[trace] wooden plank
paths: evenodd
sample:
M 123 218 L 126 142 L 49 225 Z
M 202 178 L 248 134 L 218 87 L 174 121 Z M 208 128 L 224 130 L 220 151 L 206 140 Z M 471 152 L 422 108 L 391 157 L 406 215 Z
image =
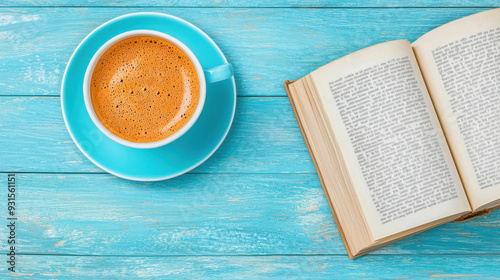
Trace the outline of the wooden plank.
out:
M 409 1 L 387 0 L 369 0 L 365 1 L 359 0 L 353 1 L 331 0 L 278 0 L 274 1 L 256 0 L 213 0 L 207 1 L 185 0 L 166 1 L 158 0 L 138 0 L 134 1 L 118 0 L 76 0 L 59 0 L 55 1 L 51 0 L 3 0 L 0 6 L 34 7 L 41 6 L 67 6 L 80 7 L 91 6 L 114 7 L 214 7 L 257 7 L 261 8 L 266 7 L 483 7 L 498 6 L 498 2 L 493 0 L 483 0 L 479 1 L 469 0 L 443 0 L 435 1 L 431 0 Z
M 248 256 L 192 257 L 188 256 L 170 257 L 99 257 L 77 256 L 24 256 L 18 256 L 19 273 L 11 274 L 5 269 L 0 272 L 4 276 L 11 275 L 18 279 L 149 279 L 294 279 L 425 279 L 429 278 L 448 279 L 498 279 L 500 262 L 500 256 L 434 256 L 367 256 L 353 261 L 344 256 Z
M 168 181 L 153 183 L 143 183 L 124 180 L 105 174 L 17 174 L 17 235 L 18 253 L 29 254 L 52 254 L 150 256 L 207 255 L 291 255 L 308 254 L 312 255 L 335 254 L 347 256 L 329 207 L 318 179 L 315 174 L 246 174 L 224 175 L 188 174 Z M 498 231 L 500 227 L 500 211 L 496 211 L 487 216 L 463 223 L 450 223 L 383 248 L 374 253 L 387 255 L 402 254 L 500 254 Z M 7 226 L 0 228 L 0 236 L 7 236 Z M 0 209 L 6 209 L 6 199 L 0 199 Z M 6 183 L 6 174 L 0 174 L 0 179 Z M 6 211 L 2 211 L 2 216 L 5 220 Z M 5 253 L 6 248 L 2 247 L 0 252 Z
M 246 98 L 238 98 L 235 118 L 231 129 L 225 141 L 214 155 L 206 162 L 193 171 L 199 173 L 271 173 L 277 172 L 290 173 L 315 173 L 315 170 L 287 98 Z M 0 97 L 0 158 L 0 171 L 35 172 L 102 172 L 81 153 L 72 141 L 63 121 L 60 105 L 60 97 L 7 97 Z
M 349 53 L 374 44 L 395 39 L 407 39 L 412 41 L 432 29 L 450 21 L 485 10 L 484 8 L 455 8 L 429 9 L 425 8 L 369 9 L 255 9 L 248 8 L 234 9 L 206 8 L 184 9 L 176 8 L 155 8 L 154 11 L 168 13 L 186 19 L 198 26 L 213 38 L 234 66 L 238 92 L 239 96 L 286 96 L 281 83 L 287 79 L 297 79 L 325 64 Z M 84 37 L 96 27 L 114 17 L 132 12 L 151 11 L 151 8 L 14 8 L 1 8 L 0 13 L 0 95 L 58 95 L 65 66 L 73 51 Z M 64 5 L 66 1 L 56 2 Z

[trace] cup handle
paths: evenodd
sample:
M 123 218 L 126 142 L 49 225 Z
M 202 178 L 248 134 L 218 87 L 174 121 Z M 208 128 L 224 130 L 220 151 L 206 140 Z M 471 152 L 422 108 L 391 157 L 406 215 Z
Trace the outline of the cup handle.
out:
M 228 63 L 208 69 L 204 69 L 204 73 L 206 82 L 209 83 L 213 83 L 228 79 L 232 77 L 233 75 L 233 68 L 231 64 Z

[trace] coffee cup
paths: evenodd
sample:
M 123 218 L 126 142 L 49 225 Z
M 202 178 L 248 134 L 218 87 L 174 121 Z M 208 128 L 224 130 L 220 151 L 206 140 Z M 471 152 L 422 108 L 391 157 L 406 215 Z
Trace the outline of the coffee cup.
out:
M 187 46 L 177 39 L 165 33 L 152 30 L 134 30 L 122 33 L 110 39 L 97 50 L 87 67 L 84 78 L 83 90 L 85 106 L 91 119 L 98 129 L 105 135 L 112 140 L 120 144 L 134 148 L 146 149 L 159 147 L 167 144 L 177 139 L 187 132 L 194 124 L 202 112 L 206 97 L 206 89 L 208 83 L 213 83 L 228 79 L 233 76 L 233 70 L 231 64 L 226 63 L 209 69 L 203 69 L 197 58 L 194 54 Z M 115 110 L 114 103 L 110 101 L 109 108 L 105 106 L 97 108 L 92 99 L 92 91 L 95 90 L 96 85 L 93 79 L 98 62 L 105 63 L 100 61 L 103 55 L 116 44 L 132 38 L 144 38 L 142 37 L 158 38 L 159 42 L 167 42 L 173 46 L 177 47 L 180 55 L 184 54 L 188 58 L 187 63 L 193 70 L 190 88 L 196 88 L 196 105 L 188 104 L 186 106 L 192 105 L 189 109 L 189 118 L 177 124 L 175 129 L 169 128 L 164 138 L 151 140 L 141 140 L 144 138 L 129 139 L 108 124 L 108 120 L 103 117 L 99 117 L 96 111 L 100 112 L 107 110 Z M 128 136 L 131 130 L 141 136 L 146 136 L 147 130 L 142 126 L 140 130 L 135 125 L 128 127 Z M 152 81 L 153 86 L 162 85 L 163 87 L 169 84 L 169 79 Z M 161 115 L 163 108 L 155 105 L 153 109 L 157 109 L 157 112 L 147 112 L 154 116 Z M 126 96 L 134 94 L 124 91 L 117 93 L 113 92 L 113 94 Z M 127 129 L 128 124 L 125 117 L 125 125 L 123 121 L 118 129 Z M 157 121 L 153 118 L 149 121 L 146 116 L 139 118 L 150 122 Z M 165 69 L 163 77 L 168 76 L 170 70 Z M 165 92 L 163 102 L 169 102 Z M 120 117 L 119 113 L 114 112 L 114 116 Z M 135 122 L 135 119 L 128 119 L 130 123 Z M 146 94 L 146 86 L 144 86 L 144 91 Z M 121 104 L 117 104 L 116 109 Z M 181 117 L 188 114 L 184 113 Z M 171 53 L 164 55 L 173 55 Z

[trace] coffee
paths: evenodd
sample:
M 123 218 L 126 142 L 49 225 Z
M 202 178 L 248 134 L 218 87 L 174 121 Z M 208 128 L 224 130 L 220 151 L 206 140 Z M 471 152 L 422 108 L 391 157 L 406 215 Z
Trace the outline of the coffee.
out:
M 109 48 L 99 59 L 93 71 L 90 83 L 90 94 L 93 108 L 98 118 L 105 127 L 114 134 L 123 139 L 142 143 L 159 141 L 168 137 L 183 127 L 195 113 L 200 97 L 200 85 L 195 66 L 189 57 L 176 45 L 164 39 L 151 36 L 136 36 L 119 41 Z

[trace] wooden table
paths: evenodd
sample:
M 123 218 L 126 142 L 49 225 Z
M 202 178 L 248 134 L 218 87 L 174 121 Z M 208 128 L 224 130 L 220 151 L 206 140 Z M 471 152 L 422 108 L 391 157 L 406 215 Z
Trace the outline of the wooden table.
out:
M 378 0 L 345 2 L 340 0 L 272 1 L 176 1 L 140 0 L 132 2 L 121 0 L 84 1 L 80 0 L 2 0 L 0 11 L 0 163 L 3 180 L 0 197 L 0 211 L 7 226 L 7 173 L 15 173 L 17 178 L 16 265 L 16 279 L 41 279 L 182 278 L 351 278 L 475 277 L 481 279 L 500 277 L 500 211 L 465 223 L 451 223 L 407 239 L 355 260 L 348 259 L 329 207 L 282 85 L 283 80 L 300 78 L 320 66 L 349 53 L 374 44 L 395 39 L 415 40 L 426 32 L 452 20 L 497 6 L 498 0 L 475 1 L 471 0 L 410 1 Z M 116 16 L 139 11 L 157 11 L 181 17 L 195 24 L 212 37 L 234 66 L 238 95 L 236 116 L 228 137 L 218 151 L 206 162 L 188 174 L 167 181 L 152 183 L 131 182 L 105 173 L 84 157 L 72 141 L 63 122 L 59 97 L 62 76 L 69 57 L 80 41 L 97 26 Z M 1 226 L 1 279 L 11 275 L 6 262 L 8 227 Z

